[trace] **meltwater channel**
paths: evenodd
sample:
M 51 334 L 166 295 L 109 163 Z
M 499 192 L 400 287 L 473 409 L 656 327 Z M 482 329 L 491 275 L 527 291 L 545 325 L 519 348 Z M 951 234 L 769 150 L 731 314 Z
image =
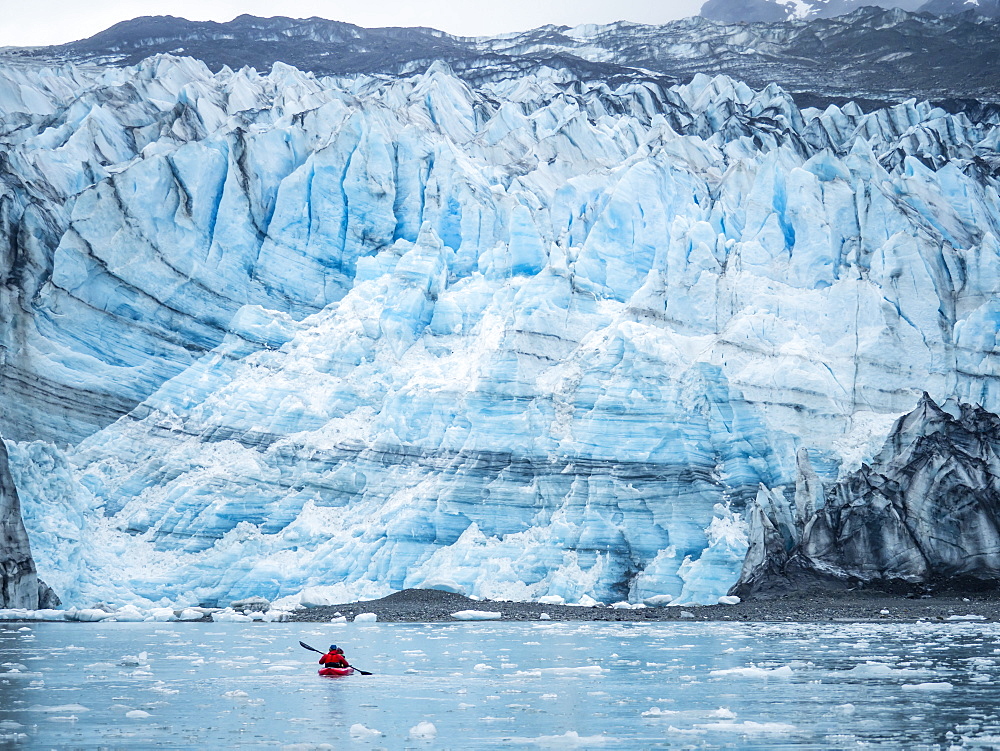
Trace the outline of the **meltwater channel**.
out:
M 739 624 L 718 623 L 624 624 L 537 623 L 387 624 L 131 624 L 7 623 L 0 627 L 0 748 L 116 749 L 120 748 L 481 749 L 502 747 L 810 749 L 1000 747 L 1000 625 L 989 623 Z M 334 642 L 344 647 L 350 660 L 374 675 L 326 680 L 316 675 L 315 655 L 298 647 L 299 640 L 323 648 Z

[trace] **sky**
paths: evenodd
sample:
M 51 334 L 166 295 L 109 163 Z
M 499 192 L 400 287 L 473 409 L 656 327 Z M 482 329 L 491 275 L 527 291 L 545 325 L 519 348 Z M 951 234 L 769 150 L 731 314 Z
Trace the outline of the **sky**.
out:
M 488 35 L 525 30 L 549 23 L 573 26 L 584 23 L 606 23 L 618 20 L 658 23 L 697 14 L 703 0 L 485 0 L 370 0 L 366 2 L 353 0 L 138 0 L 0 0 L 0 46 L 25 46 L 57 44 L 88 37 L 120 21 L 144 15 L 173 15 L 195 20 L 228 21 L 243 13 L 267 17 L 278 15 L 302 18 L 313 16 L 348 22 L 367 27 L 392 26 L 429 26 L 460 35 Z

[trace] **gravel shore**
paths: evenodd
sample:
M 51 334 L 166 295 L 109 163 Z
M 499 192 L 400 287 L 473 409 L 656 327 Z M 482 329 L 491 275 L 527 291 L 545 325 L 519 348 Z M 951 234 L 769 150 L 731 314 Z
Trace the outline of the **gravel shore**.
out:
M 982 616 L 973 620 L 1000 621 L 1000 592 L 946 592 L 931 596 L 911 597 L 872 591 L 857 591 L 832 594 L 797 594 L 775 599 L 757 599 L 733 605 L 650 607 L 633 610 L 619 610 L 601 606 L 593 607 L 563 606 L 501 601 L 473 600 L 461 595 L 433 590 L 405 590 L 381 599 L 300 610 L 292 615 L 291 620 L 305 622 L 328 622 L 339 614 L 351 620 L 360 613 L 375 613 L 380 622 L 455 622 L 452 613 L 465 610 L 501 612 L 504 621 L 535 621 L 545 612 L 552 621 L 650 621 L 851 622 L 886 621 L 912 622 L 922 619 L 939 621 L 966 620 L 965 616 Z

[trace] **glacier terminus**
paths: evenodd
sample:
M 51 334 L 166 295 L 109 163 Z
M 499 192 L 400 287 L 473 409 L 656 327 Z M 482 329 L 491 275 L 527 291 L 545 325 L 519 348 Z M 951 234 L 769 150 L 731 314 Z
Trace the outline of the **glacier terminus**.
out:
M 585 81 L 554 68 L 471 84 L 438 62 L 417 75 L 318 77 L 279 63 L 269 71 L 212 69 L 191 58 L 160 54 L 131 67 L 11 62 L 0 68 L 0 422 L 38 575 L 67 604 L 214 605 L 253 594 L 294 604 L 381 596 L 402 588 L 436 588 L 492 599 L 632 602 L 668 595 L 676 603 L 714 603 L 737 582 L 750 543 L 746 512 L 757 497 L 792 497 L 803 475 L 830 486 L 874 459 L 897 419 L 928 396 L 999 412 L 1000 115 L 956 113 L 914 99 L 865 112 L 856 104 L 802 109 L 777 85 L 756 90 L 724 76 L 698 75 L 688 84 Z

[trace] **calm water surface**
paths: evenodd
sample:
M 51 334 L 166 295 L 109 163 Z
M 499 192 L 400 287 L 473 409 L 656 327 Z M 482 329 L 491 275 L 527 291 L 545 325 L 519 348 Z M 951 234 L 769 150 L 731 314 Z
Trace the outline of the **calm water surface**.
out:
M 501 747 L 814 749 L 897 748 L 1000 748 L 1000 626 L 993 624 L 657 624 L 504 623 L 420 624 L 0 624 L 0 748 L 95 748 L 480 749 Z M 300 639 L 322 649 L 333 641 L 345 647 L 349 660 L 376 675 L 325 680 L 315 674 L 315 655 L 297 646 Z

